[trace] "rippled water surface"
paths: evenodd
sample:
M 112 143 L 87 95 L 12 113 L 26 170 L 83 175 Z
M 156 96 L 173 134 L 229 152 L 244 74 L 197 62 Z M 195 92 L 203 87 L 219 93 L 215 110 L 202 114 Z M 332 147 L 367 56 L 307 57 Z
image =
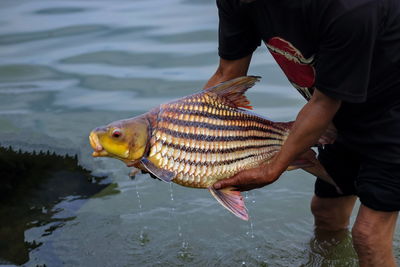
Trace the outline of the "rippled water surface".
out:
M 0 4 L 0 144 L 4 147 L 12 146 L 11 150 L 1 150 L 3 169 L 10 180 L 2 183 L 2 190 L 7 193 L 0 200 L 0 264 L 35 266 L 218 266 L 358 266 L 347 231 L 330 236 L 321 232 L 314 235 L 309 205 L 314 178 L 301 171 L 288 172 L 275 184 L 247 194 L 246 201 L 251 218 L 250 222 L 243 222 L 226 211 L 204 190 L 191 189 L 159 182 L 146 175 L 139 175 L 133 180 L 128 177 L 129 169 L 121 163 L 111 159 L 92 159 L 87 137 L 91 129 L 117 119 L 138 115 L 159 104 L 198 91 L 215 70 L 217 63 L 217 11 L 213 0 L 175 0 L 59 1 L 2 0 Z M 292 120 L 304 101 L 291 87 L 266 51 L 262 46 L 256 53 L 249 73 L 262 76 L 264 80 L 247 93 L 257 112 L 274 120 Z M 36 154 L 48 150 L 56 155 Z M 66 154 L 77 155 L 77 159 L 61 156 Z M 75 166 L 77 162 L 89 172 Z M 34 151 L 35 155 L 23 153 Z

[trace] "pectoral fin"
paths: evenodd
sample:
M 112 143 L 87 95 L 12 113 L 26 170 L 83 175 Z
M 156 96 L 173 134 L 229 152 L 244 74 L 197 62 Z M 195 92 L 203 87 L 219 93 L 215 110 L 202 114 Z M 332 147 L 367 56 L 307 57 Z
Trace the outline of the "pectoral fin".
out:
M 230 187 L 224 188 L 220 190 L 215 190 L 214 188 L 210 187 L 208 188 L 210 192 L 222 206 L 223 206 L 236 216 L 243 220 L 248 220 L 249 218 L 246 207 L 245 206 L 241 192 L 237 191 L 235 191 L 233 187 Z
M 173 172 L 163 169 L 160 168 L 154 165 L 151 161 L 146 158 L 142 158 L 140 161 L 147 171 L 154 175 L 155 176 L 159 179 L 165 182 L 170 182 L 175 178 L 176 174 Z

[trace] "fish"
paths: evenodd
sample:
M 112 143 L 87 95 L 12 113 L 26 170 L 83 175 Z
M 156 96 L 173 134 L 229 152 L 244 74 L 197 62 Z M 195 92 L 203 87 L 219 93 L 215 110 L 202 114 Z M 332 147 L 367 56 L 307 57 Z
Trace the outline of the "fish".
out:
M 136 168 L 166 182 L 172 182 L 187 187 L 208 189 L 213 197 L 224 207 L 238 217 L 247 221 L 249 217 L 241 192 L 232 187 L 217 190 L 212 187 L 215 182 L 232 177 L 241 171 L 269 163 L 281 148 L 288 136 L 294 122 L 274 122 L 252 112 L 250 102 L 244 93 L 260 80 L 260 76 L 243 76 L 219 84 L 196 93 L 161 105 L 152 109 L 148 112 L 138 116 L 113 122 L 107 125 L 93 129 L 88 138 L 94 151 L 92 157 L 109 157 L 121 160 L 128 166 Z M 332 184 L 340 191 L 336 184 L 316 158 L 314 150 L 310 149 L 292 163 L 288 170 L 301 168 Z

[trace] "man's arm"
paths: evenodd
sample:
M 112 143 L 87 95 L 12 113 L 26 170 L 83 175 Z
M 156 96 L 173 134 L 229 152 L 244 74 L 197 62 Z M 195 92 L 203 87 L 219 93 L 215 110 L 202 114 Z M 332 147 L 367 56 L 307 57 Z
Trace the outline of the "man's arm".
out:
M 316 89 L 311 99 L 302 109 L 298 115 L 288 138 L 278 153 L 270 164 L 241 172 L 231 178 L 215 183 L 213 188 L 218 189 L 230 186 L 237 187 L 240 191 L 244 191 L 262 187 L 277 180 L 279 177 L 295 159 L 308 150 L 311 146 L 315 144 L 326 129 L 341 105 L 341 101 L 330 97 L 317 90 Z
M 240 59 L 234 60 L 227 60 L 220 58 L 219 66 L 218 66 L 217 70 L 214 74 L 209 80 L 204 87 L 204 89 L 214 86 L 222 82 L 235 78 L 246 75 L 251 61 L 252 54 L 247 56 Z

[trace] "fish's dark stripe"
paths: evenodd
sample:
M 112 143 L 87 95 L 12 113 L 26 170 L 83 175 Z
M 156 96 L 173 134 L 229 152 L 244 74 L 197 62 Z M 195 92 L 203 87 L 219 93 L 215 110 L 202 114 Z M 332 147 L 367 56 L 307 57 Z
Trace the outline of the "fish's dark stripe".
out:
M 174 118 L 170 117 L 161 117 L 159 121 L 163 121 L 167 122 L 180 126 L 195 127 L 202 128 L 206 128 L 212 130 L 227 130 L 232 131 L 236 130 L 241 131 L 249 131 L 254 130 L 266 133 L 275 134 L 282 136 L 283 134 L 272 129 L 260 127 L 258 126 L 245 126 L 223 125 L 217 125 L 209 123 L 192 121 L 187 121 Z
M 278 146 L 282 146 L 279 144 L 274 144 L 256 145 L 252 145 L 240 147 L 229 148 L 218 150 L 220 149 L 205 150 L 207 149 L 194 148 L 171 143 L 165 143 L 162 145 L 166 145 L 168 147 L 182 151 L 190 153 L 203 153 L 201 154 L 214 153 L 225 154 L 242 151 L 253 149 L 260 149 L 264 148 Z
M 228 165 L 234 163 L 253 157 L 260 156 L 263 154 L 271 154 L 271 153 L 279 151 L 280 150 L 273 150 L 275 151 L 270 151 L 265 153 L 259 154 L 252 154 L 242 157 L 230 160 L 221 161 L 212 163 L 207 161 L 203 162 L 197 161 L 195 162 L 188 160 L 183 159 L 181 160 L 170 157 L 167 157 L 168 160 L 172 160 L 177 161 L 181 164 L 185 164 L 185 165 L 189 164 L 191 166 L 211 166 L 209 165 L 215 166 L 219 166 Z
M 284 141 L 281 139 L 273 137 L 253 136 L 220 136 L 202 135 L 187 133 L 183 133 L 175 131 L 165 128 L 158 128 L 158 130 L 171 136 L 185 139 L 196 140 L 201 140 L 214 142 L 219 141 L 238 141 L 259 140 L 271 140 Z
M 180 114 L 184 114 L 201 116 L 216 119 L 224 120 L 224 121 L 228 120 L 237 121 L 245 121 L 243 120 L 255 122 L 266 125 L 271 125 L 274 123 L 273 122 L 253 115 L 242 113 L 240 113 L 244 115 L 242 116 L 232 116 L 218 115 L 203 111 L 189 110 L 183 110 L 185 109 L 180 110 L 173 108 L 163 108 L 163 111 Z

